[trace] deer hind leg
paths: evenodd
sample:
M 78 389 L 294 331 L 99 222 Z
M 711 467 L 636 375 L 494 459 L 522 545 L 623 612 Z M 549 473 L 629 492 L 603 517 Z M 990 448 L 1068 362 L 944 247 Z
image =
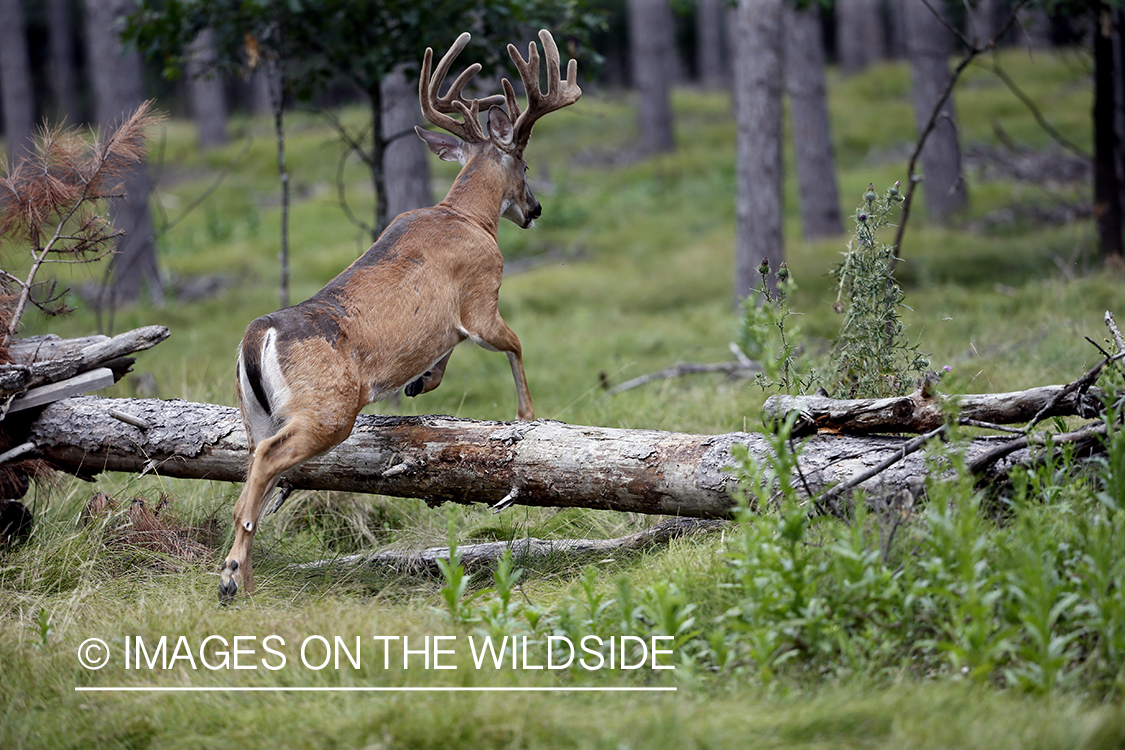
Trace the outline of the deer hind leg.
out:
M 478 345 L 490 350 L 503 352 L 508 358 L 515 384 L 517 400 L 517 418 L 522 420 L 530 421 L 534 419 L 534 409 L 528 387 L 522 359 L 522 348 L 518 337 L 504 322 L 498 311 L 494 311 L 491 316 L 482 321 L 473 321 L 477 325 L 466 325 L 462 333 Z
M 284 472 L 333 447 L 347 438 L 352 424 L 342 425 L 337 429 L 327 428 L 320 415 L 291 417 L 277 433 L 258 442 L 253 450 L 246 482 L 234 509 L 235 541 L 222 566 L 218 597 L 222 603 L 229 603 L 241 589 L 249 595 L 254 589 L 251 555 L 254 536 L 266 502 Z
M 452 353 L 452 349 L 420 377 L 406 386 L 404 392 L 407 397 L 414 397 L 429 392 L 437 388 L 440 384 L 443 378 L 445 369 Z

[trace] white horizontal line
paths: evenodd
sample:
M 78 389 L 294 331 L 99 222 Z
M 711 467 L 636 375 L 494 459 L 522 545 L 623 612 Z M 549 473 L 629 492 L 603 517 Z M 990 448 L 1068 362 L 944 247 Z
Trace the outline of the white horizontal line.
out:
M 143 687 L 137 686 L 106 686 L 88 687 L 76 686 L 73 690 L 81 692 L 676 692 L 678 687 L 493 687 L 447 686 L 425 687 L 413 686 L 391 687 L 368 687 L 364 686 L 344 687 L 287 686 L 269 687 L 259 686 L 237 687 L 219 686 L 211 687 L 189 686 L 174 687 L 160 686 Z

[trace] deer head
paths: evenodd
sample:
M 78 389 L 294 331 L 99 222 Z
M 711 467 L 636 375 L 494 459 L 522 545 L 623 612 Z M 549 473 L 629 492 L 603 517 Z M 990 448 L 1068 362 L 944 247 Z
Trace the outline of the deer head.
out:
M 482 69 L 479 63 L 472 64 L 455 79 L 444 96 L 439 95 L 441 85 L 453 61 L 469 41 L 470 35 L 466 32 L 460 35 L 431 73 L 433 50 L 426 48 L 420 76 L 419 94 L 422 111 L 427 120 L 453 136 L 416 128 L 419 135 L 439 158 L 467 165 L 475 158 L 482 157 L 494 167 L 503 185 L 500 215 L 525 229 L 541 214 L 541 207 L 527 184 L 524 154 L 534 123 L 543 115 L 574 103 L 582 93 L 576 82 L 577 60 L 569 60 L 567 79 L 562 79 L 558 49 L 549 31 L 541 30 L 539 34 L 547 61 L 547 91 L 541 91 L 539 79 L 539 52 L 534 41 L 529 44 L 529 53 L 526 61 L 513 45 L 508 45 L 508 52 L 520 75 L 527 97 L 527 109 L 520 109 L 513 85 L 506 77 L 502 82 L 504 94 L 468 100 L 463 94 L 464 86 Z M 487 131 L 480 125 L 481 110 L 487 112 Z

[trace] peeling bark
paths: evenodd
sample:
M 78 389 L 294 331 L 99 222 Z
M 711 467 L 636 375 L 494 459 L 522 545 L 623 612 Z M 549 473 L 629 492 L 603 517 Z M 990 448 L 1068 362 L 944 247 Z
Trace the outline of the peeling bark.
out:
M 80 373 L 105 365 L 133 353 L 151 348 L 169 337 L 168 328 L 153 325 L 132 330 L 111 338 L 102 336 L 70 340 L 45 337 L 41 339 L 13 342 L 7 353 L 14 362 L 0 365 L 0 398 L 16 395 L 33 387 L 70 378 Z
M 495 504 L 502 500 L 526 506 L 573 507 L 706 518 L 729 518 L 737 504 L 737 482 L 730 470 L 732 445 L 743 444 L 757 460 L 765 460 L 771 451 L 764 435 L 748 433 L 704 435 L 570 425 L 545 419 L 527 423 L 485 422 L 439 416 L 403 417 L 361 415 L 348 441 L 288 473 L 285 478 L 295 489 L 332 490 L 421 498 L 432 504 L 446 502 Z M 39 445 L 39 455 L 64 471 L 88 477 L 103 471 L 154 472 L 164 476 L 242 482 L 245 474 L 247 442 L 236 408 L 182 401 L 80 397 L 53 403 L 30 423 L 27 436 L 13 436 Z M 824 435 L 806 441 L 799 457 L 803 480 L 794 483 L 816 494 L 867 469 L 901 449 L 906 441 L 900 437 Z M 895 492 L 909 488 L 926 472 L 925 451 L 918 451 L 860 485 L 869 492 Z M 995 440 L 977 439 L 967 444 L 968 461 L 997 445 Z M 1012 453 L 996 465 L 998 471 L 1027 456 L 1026 450 Z

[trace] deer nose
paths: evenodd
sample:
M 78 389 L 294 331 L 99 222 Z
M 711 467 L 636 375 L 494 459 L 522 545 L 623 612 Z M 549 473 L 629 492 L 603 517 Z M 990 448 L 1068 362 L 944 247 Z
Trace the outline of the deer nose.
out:
M 538 201 L 534 201 L 529 207 L 527 214 L 527 218 L 529 223 L 540 217 L 542 213 L 542 209 L 541 205 Z

